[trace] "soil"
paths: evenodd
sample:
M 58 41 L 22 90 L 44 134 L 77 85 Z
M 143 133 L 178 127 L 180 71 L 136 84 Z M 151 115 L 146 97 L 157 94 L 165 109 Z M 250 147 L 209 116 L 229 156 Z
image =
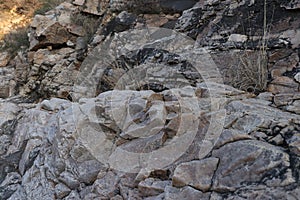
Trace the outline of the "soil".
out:
M 40 7 L 40 1 L 38 0 L 18 0 L 14 1 L 8 0 L 2 0 L 0 3 L 0 39 L 3 39 L 4 35 L 9 33 L 17 29 L 18 28 L 27 26 L 30 22 L 36 8 Z

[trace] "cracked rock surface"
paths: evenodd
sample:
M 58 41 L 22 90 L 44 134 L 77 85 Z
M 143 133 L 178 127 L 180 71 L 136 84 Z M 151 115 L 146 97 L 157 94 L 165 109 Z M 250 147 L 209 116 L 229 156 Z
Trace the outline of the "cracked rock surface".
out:
M 257 62 L 261 57 L 261 46 L 263 30 L 263 1 L 243 0 L 239 1 L 219 0 L 142 0 L 76 0 L 64 2 L 43 15 L 36 15 L 32 21 L 29 32 L 29 49 L 20 51 L 11 59 L 6 51 L 0 54 L 0 200 L 38 200 L 42 199 L 81 200 L 99 199 L 116 200 L 238 200 L 247 199 L 298 200 L 300 196 L 300 94 L 299 89 L 300 23 L 299 0 L 284 1 L 268 0 L 267 18 L 268 32 L 264 61 Z M 256 67 L 265 64 L 265 87 L 260 89 Z

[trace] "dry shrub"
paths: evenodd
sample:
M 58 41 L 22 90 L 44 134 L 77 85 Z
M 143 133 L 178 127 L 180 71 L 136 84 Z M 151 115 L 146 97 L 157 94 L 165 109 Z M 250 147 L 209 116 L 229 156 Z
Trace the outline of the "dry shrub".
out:
M 265 91 L 267 86 L 268 77 L 268 73 L 267 64 L 268 63 L 267 58 L 266 52 L 259 50 L 242 50 L 235 56 L 237 61 L 236 65 L 231 66 L 227 71 L 227 75 L 229 78 L 229 83 L 236 88 L 246 91 L 255 93 L 259 93 Z
M 9 52 L 11 56 L 15 56 L 19 50 L 20 51 L 21 49 L 25 49 L 29 47 L 28 28 L 29 27 L 21 27 L 5 35 L 2 42 L 3 43 L 1 47 L 0 46 L 0 51 L 5 51 Z
M 269 27 L 267 24 L 267 2 L 268 1 L 264 0 L 264 5 L 263 10 L 264 14 L 263 21 L 263 33 L 257 47 L 255 47 L 259 50 L 251 50 L 253 51 L 245 50 L 241 51 L 240 56 L 236 59 L 238 59 L 238 65 L 232 66 L 229 70 L 230 84 L 235 87 L 246 91 L 255 93 L 257 94 L 266 90 L 268 82 L 268 68 L 267 45 L 267 36 Z

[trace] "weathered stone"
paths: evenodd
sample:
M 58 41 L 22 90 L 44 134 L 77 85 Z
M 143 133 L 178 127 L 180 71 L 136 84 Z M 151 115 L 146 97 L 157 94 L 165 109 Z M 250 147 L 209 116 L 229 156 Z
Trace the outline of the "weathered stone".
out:
M 143 199 L 140 195 L 138 190 L 136 189 L 132 189 L 134 190 L 129 190 L 127 197 L 128 199 L 132 199 L 141 200 Z
M 271 72 L 271 77 L 274 79 L 278 77 L 282 76 L 288 73 L 294 69 L 298 64 L 299 62 L 299 58 L 298 54 L 294 53 L 289 56 L 276 62 L 272 67 L 270 70 Z
M 218 197 L 215 195 L 216 198 L 213 198 L 213 200 L 220 200 L 225 198 L 229 200 L 244 199 L 254 199 L 263 200 L 267 198 L 265 197 L 276 200 L 285 199 L 297 200 L 299 193 L 299 189 L 291 189 L 293 190 L 286 188 L 287 189 L 281 188 L 275 188 L 277 189 L 271 188 L 261 189 L 256 189 L 252 187 L 249 188 L 244 190 L 240 190 L 238 194 L 234 194 L 224 197 L 226 196 L 219 195 Z
M 26 172 L 22 178 L 22 184 L 24 184 L 23 187 L 25 191 L 26 197 L 32 199 L 38 199 L 43 198 L 54 199 L 55 197 L 55 187 L 53 182 L 46 181 L 48 180 L 44 178 L 43 177 L 43 172 L 38 169 L 37 167 L 33 166 L 33 167 L 26 171 Z
M 300 9 L 300 1 L 298 0 L 293 0 L 289 1 L 289 3 L 286 2 L 282 4 L 282 8 L 283 7 L 288 10 L 293 10 Z
M 85 29 L 81 26 L 74 24 L 72 24 L 68 26 L 68 31 L 73 34 L 77 36 L 83 37 L 87 34 Z M 87 43 L 86 41 L 83 42 Z M 69 42 L 71 42 L 70 40 Z
M 38 155 L 40 151 L 41 141 L 40 139 L 33 139 L 28 141 L 25 149 L 21 159 L 19 162 L 19 170 L 22 175 L 26 172 L 26 170 L 30 168 L 33 165 L 34 161 Z
M 75 0 L 74 3 L 78 5 L 80 5 L 84 3 L 83 8 L 84 6 L 84 10 L 83 11 L 91 14 L 98 15 L 103 15 L 103 13 L 107 10 L 105 10 L 108 6 L 108 0 L 98 1 L 100 0 L 84 0 L 86 1 L 79 0 Z
M 300 34 L 300 29 L 295 29 L 297 30 L 289 30 L 285 31 L 281 34 L 280 38 L 287 40 L 292 44 L 292 46 L 294 49 L 299 47 L 300 43 L 300 38 L 299 40 Z
M 278 94 L 274 96 L 274 103 L 277 107 L 286 106 L 290 104 L 295 100 L 300 99 L 300 93 L 281 93 L 283 94 Z
M 125 70 L 117 66 L 110 68 L 111 73 L 104 74 L 101 79 L 104 84 L 100 86 L 98 93 L 109 90 L 113 88 L 120 89 L 145 90 L 162 91 L 168 88 L 181 88 L 188 85 L 192 84 L 198 80 L 201 80 L 201 77 L 197 71 L 192 66 L 188 67 L 184 67 L 186 61 L 177 61 L 179 56 L 158 50 L 147 48 L 139 51 L 135 51 L 126 59 L 131 60 L 127 65 L 131 68 Z M 160 58 L 157 62 L 159 63 L 152 63 L 151 59 L 152 60 L 157 60 L 154 55 L 159 55 Z M 129 77 L 133 76 L 137 78 L 137 80 L 134 80 Z M 139 63 L 139 66 L 135 66 L 135 63 Z M 171 64 L 172 62 L 179 63 L 177 64 Z M 137 77 L 136 74 L 140 74 Z M 181 69 L 184 68 L 184 71 Z
M 226 129 L 224 130 L 223 130 L 215 146 L 216 149 L 221 147 L 228 143 L 231 143 L 236 141 L 243 140 L 251 139 L 251 136 L 250 136 L 243 131 L 239 131 L 234 129 Z
M 45 100 L 42 102 L 41 103 L 41 108 L 49 111 L 57 111 L 61 109 L 66 108 L 69 106 L 70 106 L 70 102 L 66 100 L 62 99 L 54 98 L 50 100 Z
M 9 53 L 7 52 L 1 52 L 0 55 L 0 67 L 5 67 L 8 63 L 10 59 Z
M 110 171 L 109 171 L 102 177 L 98 177 L 94 184 L 95 192 L 100 198 L 105 198 L 109 199 L 115 196 L 116 192 L 117 190 L 118 192 L 118 188 L 117 186 L 119 177 L 115 176 L 117 175 Z
M 246 134 L 243 130 L 256 130 L 256 126 L 268 128 L 263 121 L 259 120 L 247 128 L 250 118 L 239 117 L 236 125 L 232 117 L 228 122 L 233 121 L 231 128 L 223 131 L 213 153 L 213 157 L 220 157 L 220 164 L 217 158 L 208 158 L 198 161 L 187 160 L 186 163 L 174 163 L 173 185 L 180 177 L 180 187 L 188 185 L 203 191 L 215 190 L 220 191 L 232 191 L 243 186 L 243 180 L 252 183 L 259 183 L 260 177 L 265 177 L 264 183 L 273 187 L 288 185 L 294 183 L 289 162 L 289 156 L 280 149 L 269 144 L 251 141 L 252 137 Z M 44 163 L 52 171 L 46 175 L 57 180 L 62 184 L 67 185 L 62 194 L 58 193 L 58 186 L 47 186 L 49 193 L 38 189 L 43 195 L 63 195 L 66 199 L 97 198 L 115 198 L 120 186 L 119 175 L 110 171 L 106 173 L 104 169 L 79 142 L 74 142 L 74 138 L 65 132 L 73 133 L 72 122 L 73 115 L 69 101 L 57 99 L 52 99 L 42 103 L 26 114 L 18 127 L 19 132 L 30 131 L 25 136 L 15 135 L 21 140 L 32 137 L 45 138 L 56 146 L 52 151 L 66 160 L 56 158 L 41 152 L 34 162 L 39 164 L 41 156 L 46 156 Z M 165 90 L 162 94 L 149 91 L 116 91 L 103 93 L 93 100 L 85 99 L 80 102 L 81 108 L 85 115 L 90 117 L 91 121 L 95 123 L 101 123 L 114 129 L 103 129 L 109 136 L 112 130 L 120 130 L 114 125 L 108 125 L 112 122 L 107 113 L 119 113 L 117 123 L 129 113 L 131 119 L 139 119 L 139 113 L 145 109 L 153 107 L 160 110 L 161 107 L 154 107 L 168 94 Z M 151 168 L 149 173 L 144 176 L 145 180 L 140 182 L 138 186 L 132 185 L 125 190 L 123 185 L 122 193 L 126 199 L 135 198 L 140 199 L 144 196 L 155 195 L 151 198 L 182 199 L 203 199 L 208 198 L 211 193 L 203 193 L 190 187 L 168 189 L 169 181 L 161 181 L 156 178 L 168 179 L 167 173 L 153 175 Z M 289 118 L 297 119 L 296 115 L 288 114 L 269 106 L 257 99 L 245 100 L 233 100 L 227 108 L 229 116 L 234 117 L 236 113 L 245 112 L 250 116 L 254 116 L 268 120 L 273 119 L 279 120 Z M 181 111 L 190 112 L 191 105 L 182 104 L 182 109 L 176 109 L 177 104 L 170 101 L 165 112 L 169 113 Z M 288 143 L 293 153 L 297 154 L 298 141 L 296 137 L 284 138 Z M 188 87 L 181 90 L 180 95 L 190 98 L 197 89 Z M 26 151 L 37 145 L 44 145 L 32 139 L 27 144 Z M 255 165 L 247 164 L 249 171 L 243 171 L 244 159 L 252 159 Z M 231 173 L 225 178 L 222 172 L 229 169 L 233 170 L 238 179 L 232 178 Z M 29 154 L 25 153 L 21 163 L 31 163 Z M 278 178 L 276 169 L 287 177 L 283 179 Z M 83 183 L 92 185 L 92 188 L 81 189 Z M 228 90 L 226 94 L 236 95 L 243 94 L 238 92 L 233 93 Z M 189 150 L 189 154 L 195 154 L 193 160 L 198 156 L 196 152 Z M 28 193 L 36 194 L 30 191 L 34 186 L 29 184 Z M 34 166 L 29 169 L 22 167 L 22 171 L 34 170 Z M 205 170 L 211 171 L 206 176 L 202 175 Z M 57 121 L 56 115 L 59 119 L 59 124 L 47 121 Z M 126 180 L 127 185 L 135 180 Z M 135 191 L 133 187 L 139 187 L 140 191 Z M 23 194 L 17 190 L 15 196 Z M 125 101 L 128 110 L 123 109 Z M 31 124 L 23 125 L 31 119 Z M 141 144 L 137 141 L 132 147 Z M 38 111 L 42 106 L 46 110 Z M 240 178 L 239 173 L 243 174 L 243 179 Z M 12 115 L 13 120 L 18 112 Z M 188 122 L 191 118 L 184 117 Z M 229 167 L 236 164 L 237 168 Z M 125 116 L 119 116 L 123 111 Z M 26 158 L 29 162 L 22 162 Z M 78 171 L 74 175 L 72 170 Z M 213 188 L 209 187 L 213 181 Z M 73 192 L 79 188 L 80 192 Z M 239 161 L 230 161 L 234 158 Z M 26 171 L 24 177 L 29 175 Z M 260 110 L 266 110 L 260 114 Z M 227 183 L 227 177 L 231 178 Z M 211 86 L 213 90 L 219 91 Z M 95 108 L 99 109 L 96 113 Z M 214 171 L 216 174 L 213 179 Z M 281 158 L 276 160 L 277 156 Z M 30 166 L 26 164 L 22 166 Z
M 227 113 L 231 114 L 226 117 L 226 121 L 225 123 L 227 128 L 231 127 L 237 130 L 247 133 L 251 132 L 256 131 L 260 128 L 268 129 L 271 123 L 275 122 L 280 123 L 287 122 L 292 119 L 294 120 L 298 120 L 299 116 L 294 114 L 282 111 L 276 108 L 271 107 L 260 101 L 256 99 L 246 99 L 248 100 L 230 102 L 226 107 Z M 262 109 L 265 112 L 261 112 Z
M 1 134 L 6 134 L 10 135 L 14 129 L 14 125 L 16 125 L 14 122 L 15 119 L 16 121 L 17 115 L 21 110 L 21 108 L 17 105 L 13 103 L 7 102 L 4 103 L 0 103 L 0 120 Z
M 86 161 L 82 163 L 80 163 L 78 167 L 79 173 L 79 181 L 84 183 L 89 184 L 93 183 L 97 178 L 98 173 L 103 169 L 103 167 L 99 161 L 95 160 L 89 160 L 91 161 Z
M 5 67 L 0 67 L 0 81 L 1 79 L 0 86 L 0 98 L 7 98 L 16 95 L 15 93 L 16 87 L 16 80 L 17 78 L 13 67 L 9 66 Z
M 286 107 L 286 110 L 297 114 L 300 114 L 300 100 L 295 100 L 294 102 Z
M 68 196 L 63 199 L 67 200 L 81 200 L 79 193 L 74 190 L 72 191 L 71 192 Z
M 85 2 L 85 0 L 74 0 L 72 3 L 76 5 L 83 6 Z
M 69 172 L 68 172 L 64 171 L 66 172 L 61 173 L 59 179 L 61 181 L 65 184 L 71 189 L 73 190 L 79 186 L 80 184 L 80 182 L 75 178 L 77 177 L 73 177 L 75 176 Z
M 55 188 L 55 193 L 57 198 L 63 198 L 67 196 L 71 191 L 72 190 L 65 185 L 61 183 L 60 183 L 56 185 Z
M 210 198 L 210 194 L 212 194 L 208 192 L 206 193 L 202 193 L 202 192 L 191 187 L 187 186 L 183 188 L 177 189 L 179 188 L 169 187 L 167 186 L 165 190 L 165 200 L 180 200 L 184 199 L 195 200 L 200 200 L 198 199 L 205 200 L 209 200 Z
M 112 197 L 111 200 L 123 200 L 123 197 L 119 195 Z
M 126 31 L 127 30 L 134 27 L 136 20 L 137 20 L 135 15 L 132 14 L 125 11 L 123 11 L 109 22 L 107 24 L 102 30 L 101 33 L 102 34 L 106 36 L 110 34 Z
M 203 13 L 202 8 L 200 7 L 195 7 L 188 10 L 185 10 L 182 15 L 178 20 L 175 26 L 175 29 L 181 32 L 188 32 L 188 35 L 192 37 L 196 37 L 196 34 L 198 34 L 198 31 L 193 28 L 197 25 L 194 24 L 198 21 L 199 21 L 200 17 Z
M 259 99 L 260 99 L 272 102 L 273 100 L 274 95 L 272 93 L 268 92 L 263 92 L 265 93 L 261 93 L 256 97 Z
M 65 27 L 58 22 L 49 19 L 49 17 L 42 16 L 33 21 L 33 22 L 31 26 L 34 28 L 36 28 L 36 32 L 31 34 L 30 40 L 31 39 L 30 45 L 30 49 L 32 50 L 36 50 L 40 48 L 51 46 L 63 45 L 67 43 L 70 40 L 72 40 L 72 35 L 67 31 L 66 27 Z M 40 21 L 38 22 L 35 21 Z
M 248 38 L 246 35 L 236 34 L 231 34 L 228 39 L 229 42 L 235 42 L 233 43 L 242 42 L 246 42 Z
M 28 81 L 25 85 L 20 88 L 20 93 L 23 95 L 28 95 L 34 92 L 37 96 L 41 95 L 50 97 L 53 96 L 66 99 L 71 99 L 70 92 L 75 80 L 78 73 L 76 69 L 76 65 L 64 58 L 74 55 L 74 50 L 70 48 L 60 48 L 62 49 L 49 51 L 48 49 L 41 49 L 36 52 L 34 57 L 36 64 L 32 65 L 29 76 Z M 67 79 L 64 77 L 68 77 Z M 59 61 L 56 60 L 59 59 Z
M 10 200 L 19 200 L 26 199 L 26 195 L 24 189 L 20 186 L 15 193 L 14 193 L 7 199 Z
M 238 70 L 247 62 L 253 71 L 258 63 L 264 29 L 263 1 L 243 0 L 239 1 L 201 0 L 193 7 L 195 0 L 127 0 L 76 0 L 71 4 L 66 2 L 47 12 L 45 16 L 37 15 L 32 22 L 30 30 L 31 53 L 20 53 L 10 61 L 0 58 L 0 83 L 2 90 L 0 108 L 0 199 L 20 200 L 29 199 L 132 199 L 158 200 L 207 199 L 215 200 L 230 199 L 296 199 L 300 196 L 298 184 L 300 163 L 299 136 L 299 72 L 299 25 L 298 0 L 285 1 L 267 0 L 267 25 L 272 20 L 265 48 L 268 57 L 268 67 L 272 80 L 268 93 L 257 94 L 265 89 L 255 91 L 253 95 L 222 84 L 241 79 L 227 76 L 227 70 L 236 65 Z M 99 18 L 100 25 L 96 33 L 87 41 L 85 30 L 74 24 L 72 16 L 79 13 L 84 17 Z M 186 41 L 186 36 L 174 38 L 170 31 L 150 28 L 143 32 L 138 31 L 146 25 L 175 29 L 197 40 Z M 205 62 L 198 66 L 188 60 L 197 52 L 196 61 L 207 61 L 213 55 L 218 70 Z M 105 56 L 118 55 L 107 62 Z M 46 100 L 53 96 L 63 98 Z M 241 89 L 255 87 L 250 84 Z M 19 93 L 25 96 L 10 97 Z M 179 142 L 169 146 L 179 137 Z M 170 187 L 171 178 L 175 187 Z M 24 102 L 43 102 L 30 104 Z M 269 7 L 275 8 L 271 13 Z
M 204 192 L 206 192 L 210 189 L 212 182 L 212 180 L 213 176 L 218 164 L 218 159 L 216 158 L 210 158 L 198 161 L 193 161 L 186 163 L 180 164 L 175 170 L 172 180 L 172 185 L 177 187 L 190 186 L 191 186 Z
M 164 181 L 156 180 L 152 178 L 149 178 L 139 183 L 138 186 L 140 193 L 144 196 L 154 196 L 159 195 L 159 194 L 164 192 L 166 186 L 169 185 L 170 185 L 170 181 Z
M 0 198 L 2 199 L 6 199 L 12 195 L 12 193 L 14 193 L 19 187 L 20 182 L 21 184 L 21 177 L 18 173 L 14 172 L 11 172 L 10 174 L 9 172 L 3 181 L 0 186 Z
M 248 184 L 256 184 L 263 183 L 271 187 L 285 186 L 294 183 L 295 181 L 290 170 L 289 171 L 290 163 L 289 156 L 281 149 L 265 143 L 251 140 L 247 140 L 245 141 L 240 141 L 228 144 L 213 152 L 214 157 L 220 158 L 220 163 L 215 175 L 212 188 L 213 190 L 222 192 L 227 191 L 234 191 Z
M 141 138 L 134 140 L 130 142 L 125 143 L 124 145 L 120 145 L 120 148 L 131 152 L 142 153 L 148 153 L 157 149 L 163 146 L 163 145 L 167 139 L 167 135 L 166 134 L 162 132 L 163 133 L 159 133 L 151 137 L 145 138 Z
M 299 156 L 300 154 L 300 135 L 299 133 L 295 133 L 294 131 L 294 133 L 290 138 L 286 139 L 287 144 L 288 142 L 289 147 L 293 153 Z
M 161 27 L 169 22 L 169 20 L 165 15 L 153 14 L 146 14 L 142 16 L 145 18 L 146 22 L 147 25 L 151 27 Z
M 7 86 L 0 86 L 0 98 L 8 98 L 10 96 L 9 91 L 9 87 Z
M 111 9 L 116 12 L 126 10 L 133 11 L 137 13 L 155 13 L 160 12 L 169 13 L 180 12 L 189 8 L 193 6 L 196 2 L 195 0 L 178 0 L 174 1 L 166 0 L 143 0 L 139 1 L 135 0 L 126 1 L 122 0 L 112 0 L 110 4 L 110 9 Z
M 11 141 L 11 137 L 7 135 L 1 135 L 0 138 L 0 155 L 1 155 L 5 154 L 8 149 L 8 148 L 10 145 Z
M 152 170 L 142 169 L 135 178 L 135 181 L 140 182 L 148 178 L 159 178 L 161 180 L 168 180 L 169 178 L 169 171 L 165 169 L 156 169 Z
M 274 63 L 278 61 L 288 57 L 289 56 L 293 53 L 292 49 L 287 48 L 284 48 L 280 49 L 275 49 L 271 51 L 269 57 L 268 55 L 269 61 L 269 62 Z
M 294 78 L 296 82 L 300 83 L 300 73 L 297 73 L 294 77 Z
M 54 24 L 46 29 L 42 34 L 41 40 L 39 40 L 39 44 L 34 46 L 31 45 L 30 49 L 35 49 L 44 47 L 49 46 L 62 45 L 67 44 L 67 42 L 71 40 L 72 36 L 67 30 L 67 29 L 58 23 L 54 23 Z
M 274 137 L 268 140 L 268 142 L 275 145 L 280 146 L 284 144 L 284 138 L 279 134 Z
M 49 66 L 53 66 L 58 63 L 56 62 L 59 61 L 60 61 L 69 56 L 74 50 L 70 48 L 63 48 L 56 51 L 50 51 L 47 49 L 40 49 L 34 54 L 33 63 L 39 65 L 39 66 L 43 64 Z

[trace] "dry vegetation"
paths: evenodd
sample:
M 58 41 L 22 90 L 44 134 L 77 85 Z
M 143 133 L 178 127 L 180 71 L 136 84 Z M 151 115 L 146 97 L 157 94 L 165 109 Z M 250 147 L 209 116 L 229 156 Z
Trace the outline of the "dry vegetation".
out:
M 27 34 L 27 27 L 34 14 L 43 14 L 66 0 L 0 0 L 0 50 L 5 50 L 10 52 L 12 56 L 22 47 L 25 48 L 29 46 L 29 42 Z M 233 66 L 227 70 L 227 75 L 229 74 L 231 80 L 230 83 L 234 87 L 251 92 L 260 92 L 265 90 L 267 85 L 267 78 L 268 71 L 267 67 L 266 44 L 267 27 L 266 20 L 266 1 L 264 1 L 264 30 L 259 49 L 254 51 L 246 50 L 240 52 L 237 65 Z M 91 16 L 80 13 L 75 13 L 71 18 L 73 23 L 83 27 L 86 32 L 86 34 L 84 38 L 86 43 L 89 43 L 99 24 L 98 19 Z M 1 43 L 2 38 L 2 45 Z
M 230 84 L 236 88 L 246 91 L 255 93 L 259 93 L 265 91 L 266 89 L 268 77 L 267 64 L 267 56 L 263 50 L 243 50 L 234 56 L 237 60 L 236 65 L 231 66 L 226 72 L 230 79 Z
M 38 0 L 19 0 L 13 1 L 4 0 L 0 1 L 0 19 L 1 17 L 0 26 L 0 39 L 4 37 L 4 35 L 10 33 L 10 32 L 19 28 L 24 27 L 29 23 L 32 16 L 34 12 L 34 8 L 38 7 L 40 5 L 39 4 Z
M 230 84 L 235 87 L 249 92 L 258 93 L 265 91 L 267 89 L 268 77 L 268 68 L 267 45 L 267 36 L 269 28 L 267 24 L 267 4 L 266 0 L 264 0 L 264 5 L 263 10 L 264 14 L 263 21 L 263 34 L 257 47 L 257 50 L 247 50 L 241 51 L 237 59 L 238 61 L 237 65 L 230 67 L 227 71 L 227 76 L 229 73 L 230 79 Z

